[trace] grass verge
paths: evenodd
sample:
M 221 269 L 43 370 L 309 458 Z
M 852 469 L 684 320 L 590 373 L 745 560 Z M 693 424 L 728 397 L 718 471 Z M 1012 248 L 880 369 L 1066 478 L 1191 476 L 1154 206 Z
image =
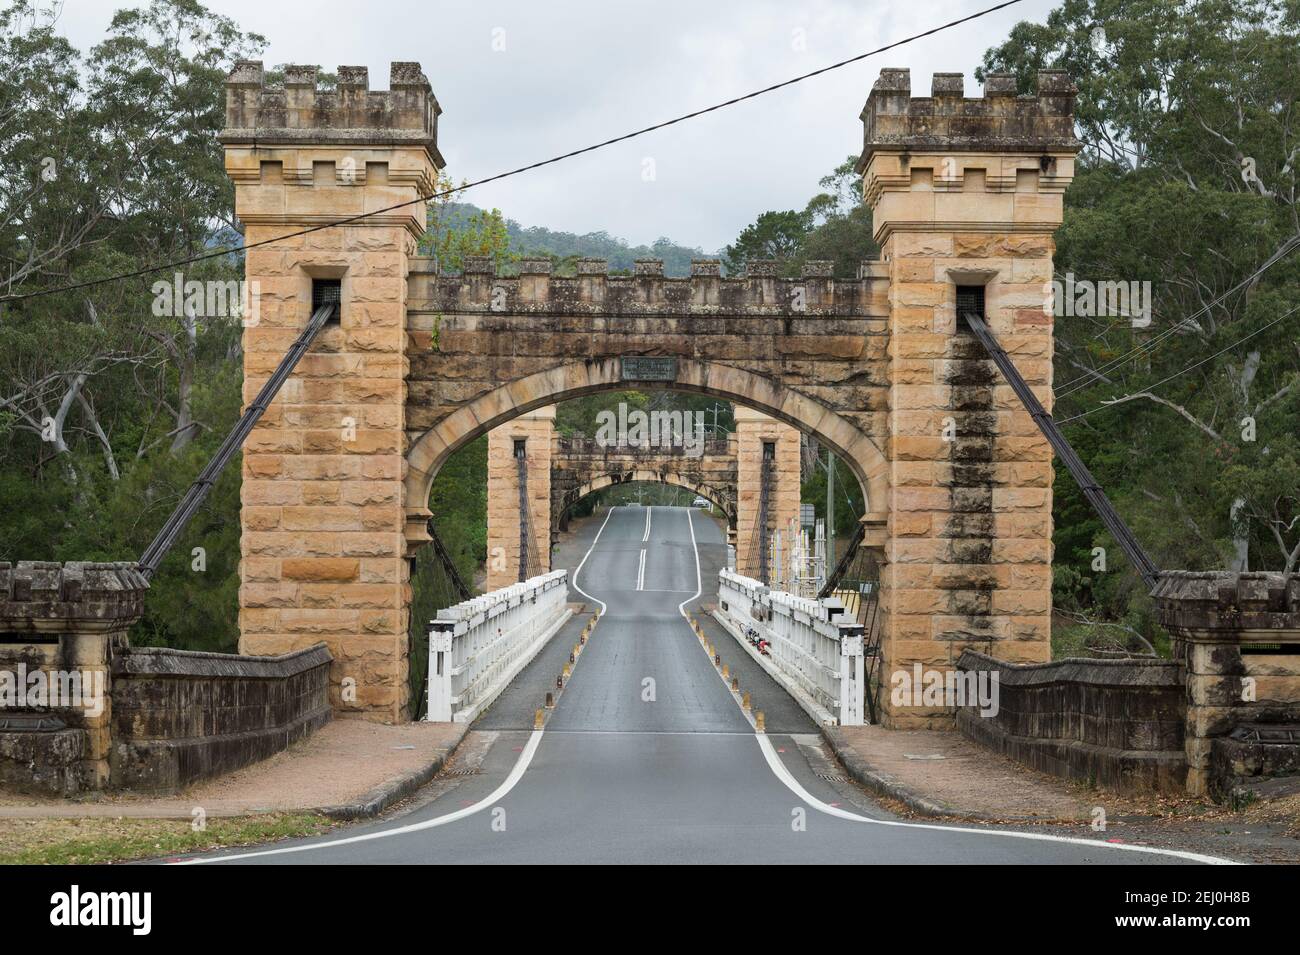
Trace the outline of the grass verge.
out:
M 337 824 L 316 813 L 268 813 L 235 817 L 209 818 L 203 831 L 195 831 L 189 819 L 84 818 L 80 819 L 0 819 L 0 864 L 13 865 L 98 864 L 194 853 L 220 848 L 248 845 L 324 833 Z

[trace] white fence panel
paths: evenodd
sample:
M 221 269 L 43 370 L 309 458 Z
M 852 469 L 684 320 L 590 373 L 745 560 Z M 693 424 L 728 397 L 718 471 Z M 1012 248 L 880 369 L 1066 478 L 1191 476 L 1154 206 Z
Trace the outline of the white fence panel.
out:
M 863 626 L 845 616 L 842 605 L 834 598 L 816 600 L 769 589 L 760 582 L 725 569 L 719 573 L 719 610 L 716 617 L 747 651 L 819 722 L 843 725 L 863 725 L 864 718 Z
M 438 722 L 470 722 L 480 714 L 543 647 L 569 617 L 567 571 L 558 570 L 484 594 L 440 611 L 436 620 L 430 622 L 427 720 Z

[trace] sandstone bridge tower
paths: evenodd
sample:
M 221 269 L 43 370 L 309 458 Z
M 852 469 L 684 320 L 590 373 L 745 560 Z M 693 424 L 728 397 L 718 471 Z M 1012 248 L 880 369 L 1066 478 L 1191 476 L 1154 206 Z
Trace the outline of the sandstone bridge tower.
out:
M 967 645 L 1010 661 L 1033 662 L 1050 659 L 1052 458 L 1050 446 L 961 318 L 969 309 L 981 314 L 1046 409 L 1052 408 L 1053 317 L 1049 308 L 1055 231 L 1063 219 L 1063 194 L 1072 180 L 1077 143 L 1073 131 L 1074 86 L 1063 72 L 1040 72 L 1036 95 L 1017 96 L 1014 76 L 989 74 L 983 98 L 965 98 L 962 74 L 934 74 L 930 97 L 912 97 L 909 70 L 884 69 L 863 109 L 864 149 L 858 165 L 889 282 L 888 438 L 889 484 L 882 579 L 884 678 L 914 664 L 946 670 Z M 948 725 L 949 711 L 916 704 L 887 708 L 887 721 L 899 726 Z
M 326 640 L 334 657 L 331 698 L 337 709 L 379 720 L 401 720 L 407 708 L 407 658 L 410 588 L 404 533 L 405 406 L 409 363 L 405 319 L 409 262 L 426 227 L 424 203 L 444 162 L 437 148 L 438 104 L 418 63 L 392 63 L 388 92 L 370 92 L 366 67 L 340 67 L 336 90 L 318 88 L 316 67 L 287 67 L 282 88 L 266 84 L 261 63 L 241 63 L 227 82 L 226 127 L 221 137 L 247 244 L 279 240 L 247 252 L 246 277 L 259 301 L 257 320 L 244 330 L 244 396 L 249 401 L 309 319 L 313 300 L 336 294 L 341 300 L 338 324 L 324 331 L 244 446 L 242 500 L 240 651 L 272 655 Z M 381 209 L 390 211 L 298 236 L 303 230 Z
M 427 536 L 428 492 L 444 460 L 476 437 L 561 400 L 650 383 L 731 401 L 811 434 L 849 465 L 867 498 L 863 539 L 879 556 L 885 720 L 899 726 L 949 722 L 948 710 L 889 701 L 890 675 L 915 665 L 946 670 L 967 645 L 1011 661 L 1049 658 L 1052 469 L 1049 446 L 960 319 L 968 310 L 980 313 L 1045 405 L 1051 402 L 1052 314 L 1048 305 L 1054 239 L 1074 164 L 1073 87 L 1062 73 L 1042 72 L 1035 94 L 1017 97 L 1011 76 L 989 75 L 983 97 L 966 98 L 959 74 L 935 74 L 930 97 L 913 97 L 907 70 L 883 70 L 863 110 L 864 148 L 859 166 L 883 256 L 849 280 L 811 262 L 793 279 L 757 269 L 722 277 L 715 262 L 694 262 L 690 278 L 665 278 L 661 263 L 637 263 L 633 276 L 608 276 L 605 263 L 582 261 L 576 277 L 553 276 L 545 262 L 506 276 L 477 260 L 452 277 L 415 253 L 438 169 L 437 103 L 418 64 L 393 64 L 389 91 L 369 92 L 365 69 L 341 67 L 336 89 L 317 88 L 315 67 L 287 67 L 282 87 L 267 85 L 260 63 L 242 63 L 227 82 L 225 155 L 248 245 L 247 278 L 259 294 L 258 318 L 245 329 L 245 397 L 250 399 L 308 320 L 314 298 L 339 297 L 339 322 L 320 336 L 243 448 L 241 651 L 270 655 L 325 640 L 333 653 L 332 700 L 340 712 L 378 720 L 401 720 L 408 709 L 409 560 Z

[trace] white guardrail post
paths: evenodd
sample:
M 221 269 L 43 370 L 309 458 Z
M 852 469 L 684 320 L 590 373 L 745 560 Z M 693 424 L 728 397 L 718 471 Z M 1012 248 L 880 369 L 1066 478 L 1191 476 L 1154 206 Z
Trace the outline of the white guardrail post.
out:
M 426 720 L 436 722 L 470 722 L 489 706 L 516 675 L 538 653 L 572 613 L 568 608 L 567 571 L 558 570 L 478 596 L 440 611 L 437 619 L 430 622 Z
M 863 626 L 845 618 L 844 609 L 836 598 L 819 600 L 771 590 L 759 582 L 726 569 L 719 573 L 719 620 L 746 650 L 819 722 L 843 725 L 862 725 L 864 721 L 864 691 Z M 758 640 L 766 641 L 766 647 L 759 648 Z

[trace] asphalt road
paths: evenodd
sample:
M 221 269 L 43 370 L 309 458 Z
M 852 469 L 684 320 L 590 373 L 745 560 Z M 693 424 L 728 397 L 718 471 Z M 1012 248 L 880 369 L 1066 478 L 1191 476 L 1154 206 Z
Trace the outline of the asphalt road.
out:
M 722 532 L 710 518 L 687 509 L 620 507 L 584 527 L 556 563 L 570 566 L 571 598 L 608 608 L 542 732 L 531 731 L 533 713 L 568 655 L 584 617 L 571 622 L 477 722 L 456 759 L 457 772 L 438 779 L 402 814 L 317 838 L 211 854 L 203 862 L 264 864 L 679 863 L 1164 864 L 1187 861 L 1167 852 L 1138 851 L 1083 837 L 1052 836 L 1039 832 L 907 822 L 889 815 L 841 776 L 804 713 L 742 653 L 730 653 L 742 683 L 768 717 L 768 734 L 757 736 L 679 611 L 713 599 L 711 585 L 726 553 Z

